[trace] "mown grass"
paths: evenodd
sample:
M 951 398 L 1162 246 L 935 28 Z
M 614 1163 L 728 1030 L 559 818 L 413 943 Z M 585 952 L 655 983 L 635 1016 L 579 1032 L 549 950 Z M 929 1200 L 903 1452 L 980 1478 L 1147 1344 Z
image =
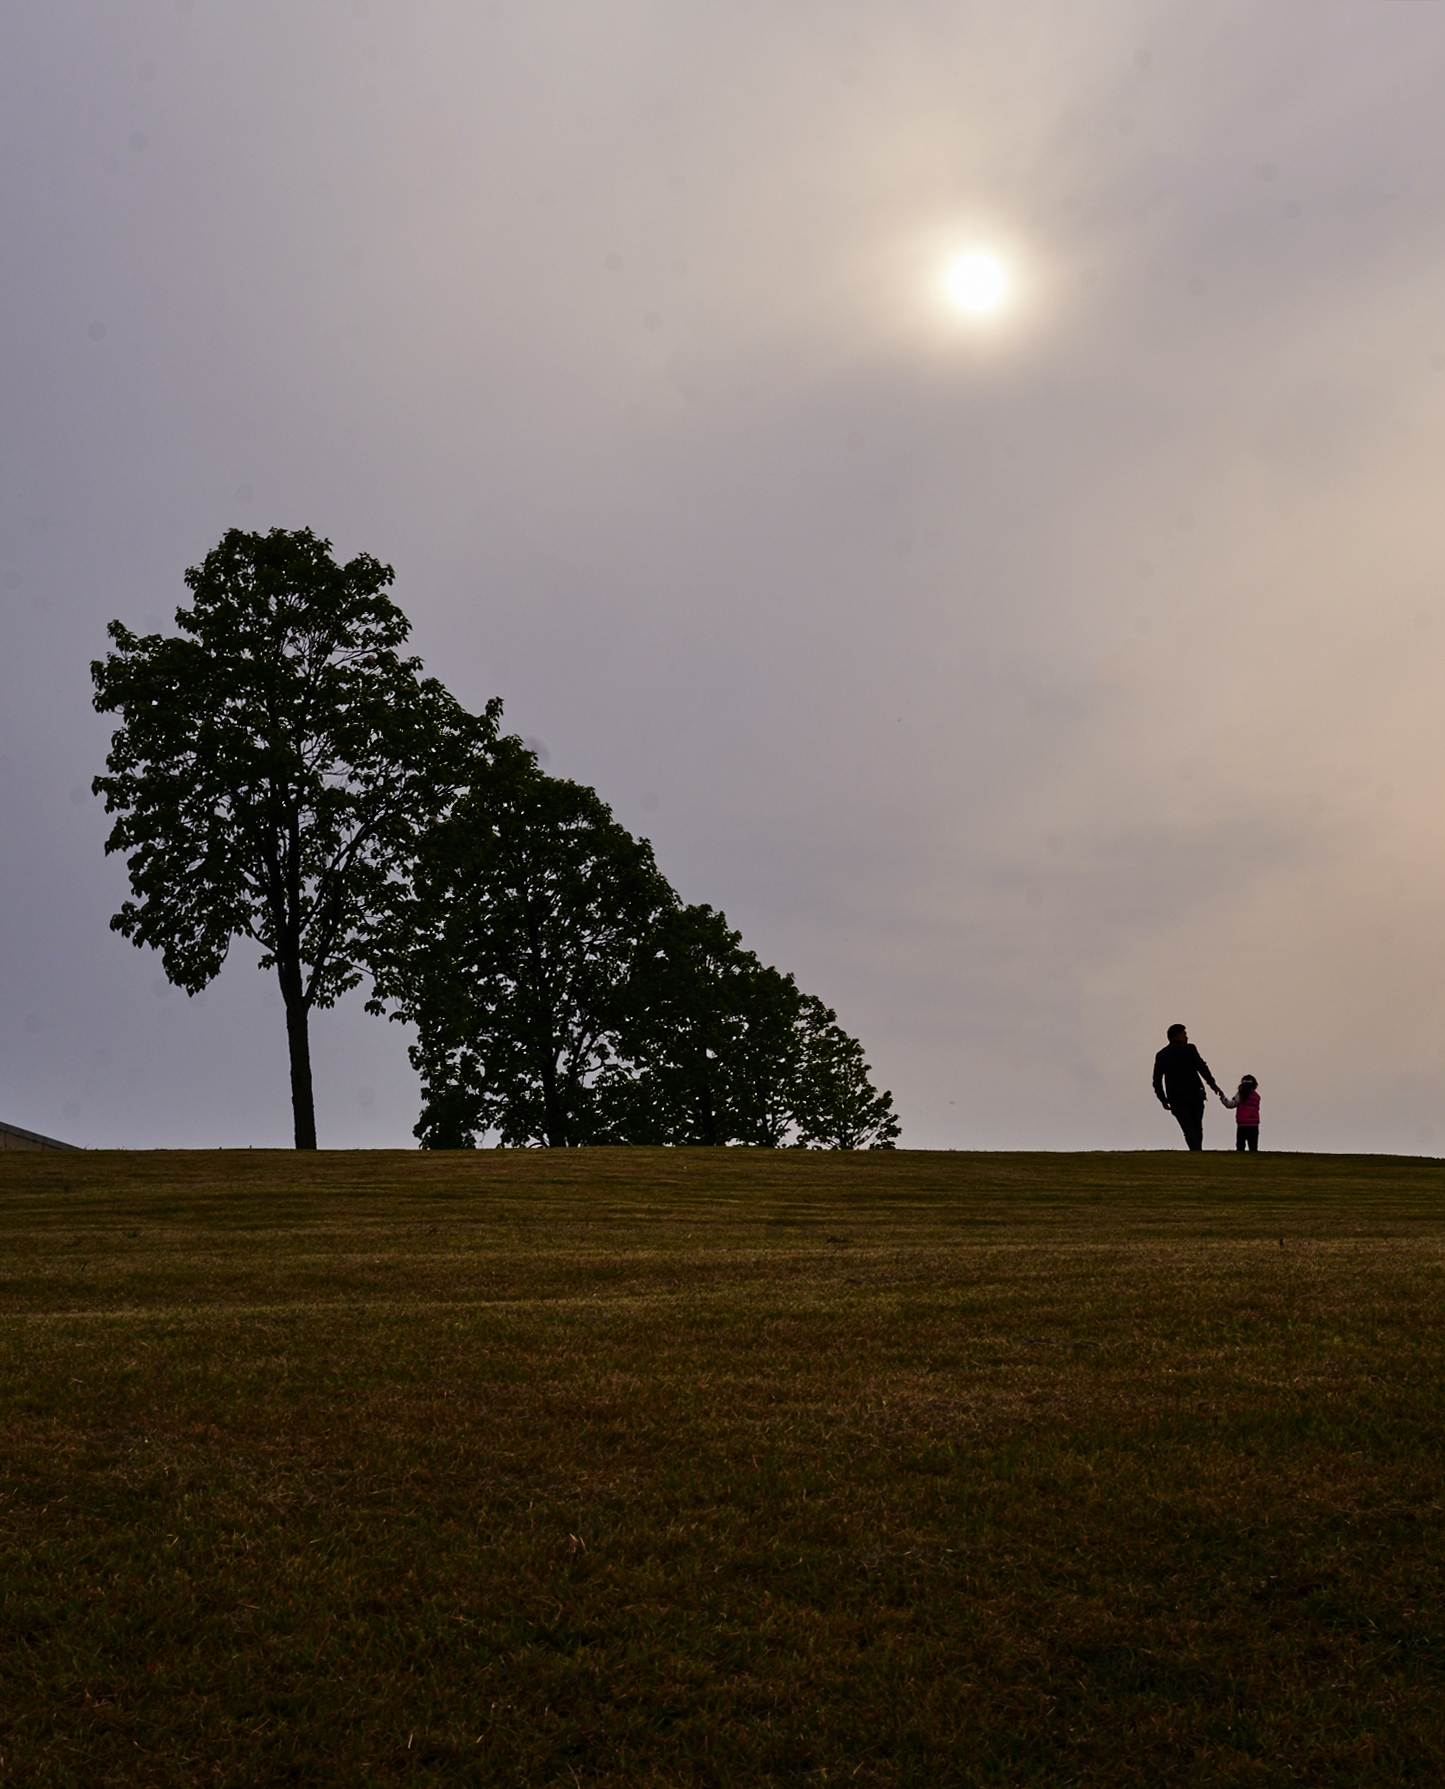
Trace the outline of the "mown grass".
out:
M 1433 1784 L 1445 1779 L 1442 1442 L 1445 1438 L 1445 1177 L 1439 1163 L 1381 1158 L 596 1151 L 559 1154 L 13 1154 L 0 1161 L 0 1782 L 28 1785 L 487 1784 Z

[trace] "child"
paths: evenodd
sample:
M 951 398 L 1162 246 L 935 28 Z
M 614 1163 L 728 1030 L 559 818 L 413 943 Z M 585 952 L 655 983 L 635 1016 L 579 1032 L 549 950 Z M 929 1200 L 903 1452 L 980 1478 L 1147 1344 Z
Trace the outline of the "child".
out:
M 1257 1151 L 1260 1119 L 1260 1100 L 1256 1078 L 1246 1074 L 1241 1080 L 1236 1096 L 1232 1098 L 1222 1098 L 1224 1106 L 1237 1110 L 1236 1151 Z

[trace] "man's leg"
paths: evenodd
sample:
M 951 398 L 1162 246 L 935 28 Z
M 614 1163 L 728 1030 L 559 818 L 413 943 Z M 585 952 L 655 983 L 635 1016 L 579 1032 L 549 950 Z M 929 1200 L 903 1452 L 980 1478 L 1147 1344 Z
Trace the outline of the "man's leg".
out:
M 1194 1151 L 1202 1150 L 1202 1135 L 1203 1103 L 1196 1107 L 1179 1105 L 1175 1102 L 1173 1109 L 1189 1150 Z

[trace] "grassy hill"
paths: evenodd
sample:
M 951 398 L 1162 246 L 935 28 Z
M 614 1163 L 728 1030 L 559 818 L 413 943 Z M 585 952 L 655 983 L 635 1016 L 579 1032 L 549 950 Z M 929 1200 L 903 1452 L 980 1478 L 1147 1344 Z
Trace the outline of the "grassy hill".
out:
M 491 1784 L 1424 1784 L 1444 1778 L 1445 1173 L 1438 1161 L 1233 1154 L 1008 1155 L 617 1150 L 572 1153 L 14 1153 L 0 1162 L 0 1784 Z

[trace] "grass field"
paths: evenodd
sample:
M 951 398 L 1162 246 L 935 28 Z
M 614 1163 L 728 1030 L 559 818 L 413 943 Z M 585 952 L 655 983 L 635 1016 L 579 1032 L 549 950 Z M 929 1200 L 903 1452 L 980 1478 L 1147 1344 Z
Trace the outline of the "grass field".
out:
M 865 1154 L 624 1151 L 466 1154 L 12 1154 L 0 1159 L 0 1784 L 96 1785 L 1437 1784 L 1445 1780 L 1445 1325 L 1445 1169 L 1423 1160 L 1287 1156 Z

